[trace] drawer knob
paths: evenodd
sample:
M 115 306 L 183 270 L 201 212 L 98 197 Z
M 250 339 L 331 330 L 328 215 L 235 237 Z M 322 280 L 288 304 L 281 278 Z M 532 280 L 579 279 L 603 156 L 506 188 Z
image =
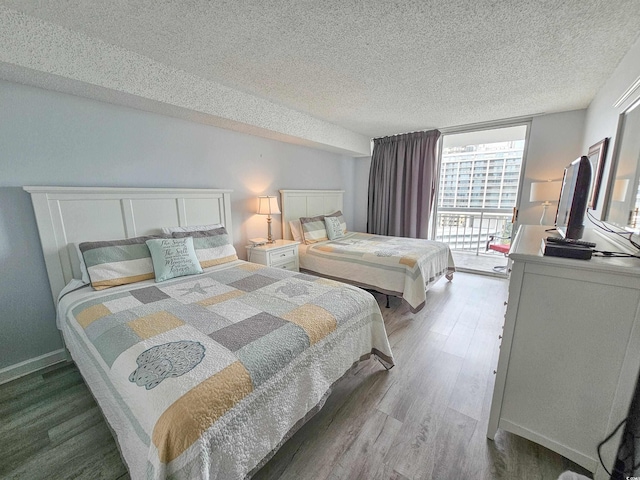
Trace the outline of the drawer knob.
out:
M 493 370 L 493 373 L 494 375 L 498 373 L 497 372 L 496 370 Z
M 507 306 L 508 304 L 508 302 L 506 301 L 504 301 L 504 305 Z
M 286 255 L 286 253 L 281 253 L 280 255 L 281 257 L 285 257 Z
M 503 338 L 502 335 L 499 335 L 498 338 L 501 339 Z

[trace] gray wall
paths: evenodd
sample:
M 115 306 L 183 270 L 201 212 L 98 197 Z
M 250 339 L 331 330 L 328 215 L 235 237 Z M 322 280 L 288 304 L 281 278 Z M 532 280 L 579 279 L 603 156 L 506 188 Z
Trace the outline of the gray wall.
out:
M 20 188 L 25 185 L 231 188 L 234 243 L 240 256 L 244 256 L 244 246 L 248 238 L 266 235 L 266 219 L 254 213 L 257 194 L 275 194 L 282 188 L 346 189 L 344 213 L 347 219 L 354 218 L 354 204 L 351 187 L 354 180 L 354 160 L 349 157 L 261 138 L 146 112 L 12 83 L 0 81 L 0 270 L 0 369 L 60 349 L 62 345 L 55 323 L 55 315 L 29 195 Z M 279 217 L 274 217 L 274 236 L 280 238 Z
M 355 159 L 353 188 L 352 186 L 354 201 L 354 230 L 362 232 L 366 232 L 367 222 L 368 196 L 368 190 L 369 174 L 371 162 L 371 157 L 361 157 Z

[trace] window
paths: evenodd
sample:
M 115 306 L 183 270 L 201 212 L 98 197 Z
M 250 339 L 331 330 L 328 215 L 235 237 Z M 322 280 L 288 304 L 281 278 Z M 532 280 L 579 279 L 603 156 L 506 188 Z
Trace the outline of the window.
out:
M 451 248 L 454 259 L 459 268 L 475 271 L 488 271 L 495 274 L 497 264 L 506 265 L 506 258 L 485 249 L 490 236 L 502 235 L 511 229 L 512 209 L 517 202 L 527 126 L 523 125 L 456 134 L 444 134 L 442 143 L 439 184 L 436 212 L 434 219 L 434 239 L 447 242 Z
M 438 201 L 439 207 L 444 207 L 445 196 L 449 205 L 454 191 L 453 201 L 457 207 L 466 207 L 469 201 L 469 189 L 472 182 L 473 199 L 471 207 L 481 207 L 480 197 L 487 199 L 486 208 L 511 208 L 515 206 L 525 140 L 517 138 L 518 134 L 523 138 L 526 127 L 512 127 L 487 131 L 487 139 L 481 143 L 463 144 L 465 135 L 475 137 L 486 132 L 475 132 L 471 134 L 459 134 L 446 136 L 443 144 L 442 159 L 443 170 Z M 501 131 L 510 131 L 507 135 L 515 138 L 500 138 L 501 141 L 489 142 L 492 137 L 500 137 Z M 451 142 L 446 141 L 452 137 L 459 137 Z

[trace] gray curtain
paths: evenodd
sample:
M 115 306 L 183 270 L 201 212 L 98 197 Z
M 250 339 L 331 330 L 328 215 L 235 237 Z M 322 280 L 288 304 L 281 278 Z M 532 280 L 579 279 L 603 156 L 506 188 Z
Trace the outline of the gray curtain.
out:
M 367 232 L 375 234 L 415 238 L 428 238 L 429 218 L 433 202 L 437 178 L 437 144 L 441 133 L 437 129 L 426 132 L 418 132 L 375 139 L 369 178 Z

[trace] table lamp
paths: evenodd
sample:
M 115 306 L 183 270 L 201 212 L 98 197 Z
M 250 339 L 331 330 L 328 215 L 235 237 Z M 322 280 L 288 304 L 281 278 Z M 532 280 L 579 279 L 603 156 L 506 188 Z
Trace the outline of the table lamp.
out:
M 530 202 L 543 202 L 543 212 L 539 223 L 543 226 L 547 209 L 550 205 L 550 201 L 557 201 L 560 193 L 561 181 L 548 181 L 544 182 L 532 182 L 530 194 Z
M 273 196 L 258 196 L 258 206 L 257 213 L 261 215 L 267 215 L 268 233 L 267 239 L 268 243 L 275 243 L 272 237 L 271 222 L 272 222 L 271 215 L 281 214 L 278 206 L 277 197 Z

